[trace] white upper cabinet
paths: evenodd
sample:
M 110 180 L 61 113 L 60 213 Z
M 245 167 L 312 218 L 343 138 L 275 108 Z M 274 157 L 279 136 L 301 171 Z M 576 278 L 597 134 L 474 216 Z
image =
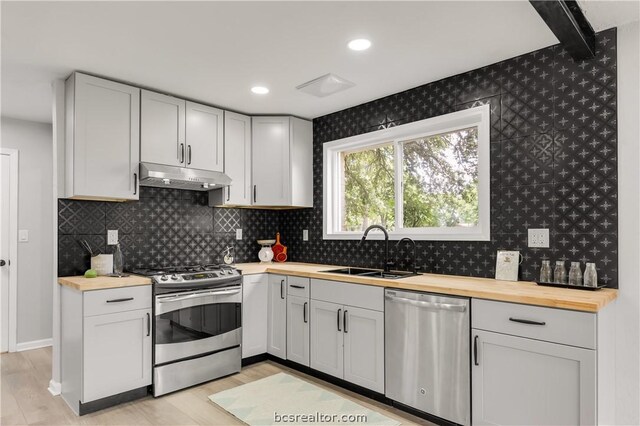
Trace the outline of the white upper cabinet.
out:
M 186 165 L 190 168 L 222 172 L 224 171 L 224 126 L 223 122 L 224 116 L 223 110 L 187 101 L 186 104 Z
M 253 187 L 252 202 L 254 206 L 280 206 L 313 207 L 312 169 L 312 126 L 311 122 L 288 116 L 278 116 L 266 117 L 262 116 L 252 118 L 253 155 L 252 168 Z
M 152 163 L 183 167 L 186 165 L 185 116 L 186 102 L 181 99 L 145 90 L 142 90 L 141 121 L 140 125 L 141 131 L 141 161 Z
M 65 163 L 66 197 L 82 199 L 135 200 L 139 198 L 138 186 L 139 150 L 140 138 L 139 134 L 140 90 L 134 87 L 79 73 L 75 73 L 67 80 L 65 89 L 66 129 Z
M 251 129 L 251 117 L 230 112 L 225 112 L 224 123 L 224 137 L 225 149 L 224 153 L 225 165 L 225 172 L 232 180 L 231 185 L 220 190 L 223 199 L 218 201 L 216 205 L 229 205 L 250 206 L 252 198 L 251 175 L 251 154 L 252 150 Z
M 141 123 L 141 161 L 146 162 L 167 165 L 222 172 L 224 168 L 224 139 L 223 110 L 187 101 L 177 98 L 145 90 L 142 90 Z

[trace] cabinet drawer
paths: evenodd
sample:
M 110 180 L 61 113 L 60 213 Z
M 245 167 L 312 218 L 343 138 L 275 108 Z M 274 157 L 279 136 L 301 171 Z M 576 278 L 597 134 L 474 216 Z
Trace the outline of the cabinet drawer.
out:
M 317 300 L 358 307 L 379 311 L 384 311 L 384 288 L 381 287 L 332 281 L 327 280 L 313 279 L 311 282 L 311 298 Z
M 288 276 L 287 281 L 287 294 L 290 295 L 306 298 L 309 298 L 310 290 L 310 279 L 308 278 L 292 276 Z
M 88 291 L 84 293 L 83 310 L 83 317 L 142 309 L 151 308 L 152 304 L 151 285 L 145 285 L 143 286 L 138 286 L 101 290 Z
M 472 299 L 472 328 L 525 337 L 568 345 L 596 349 L 596 314 L 558 309 L 484 300 Z

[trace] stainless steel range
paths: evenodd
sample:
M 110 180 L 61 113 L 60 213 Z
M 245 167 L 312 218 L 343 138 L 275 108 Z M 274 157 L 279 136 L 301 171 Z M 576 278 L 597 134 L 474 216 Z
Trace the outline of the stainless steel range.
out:
M 241 325 L 242 279 L 239 271 L 229 265 L 200 265 L 196 266 L 135 270 L 130 272 L 137 274 L 152 277 L 154 294 L 154 326 L 153 395 L 158 396 L 240 371 L 241 367 Z

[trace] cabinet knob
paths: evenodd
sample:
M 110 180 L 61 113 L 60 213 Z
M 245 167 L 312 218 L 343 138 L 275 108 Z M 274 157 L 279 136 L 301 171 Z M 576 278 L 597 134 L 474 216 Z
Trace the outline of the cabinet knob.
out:
M 0 259 L 0 267 L 4 266 L 6 265 L 6 261 L 4 259 Z

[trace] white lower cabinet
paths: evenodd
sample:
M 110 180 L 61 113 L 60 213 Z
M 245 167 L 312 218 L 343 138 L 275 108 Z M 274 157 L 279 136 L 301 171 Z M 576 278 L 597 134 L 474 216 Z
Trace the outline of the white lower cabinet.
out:
M 370 286 L 321 280 L 312 280 L 311 289 L 311 340 L 310 344 L 311 358 L 310 366 L 317 370 L 380 393 L 384 393 L 384 333 L 383 288 Z
M 473 299 L 472 317 L 472 419 L 474 425 L 507 425 L 524 424 L 547 425 L 579 425 L 600 424 L 598 417 L 597 379 L 598 375 L 596 348 L 596 314 Z M 602 409 L 601 418 L 606 414 Z M 564 339 L 572 344 L 564 344 Z
M 289 295 L 287 297 L 287 359 L 302 365 L 309 366 L 309 347 L 310 343 L 309 316 L 309 299 L 304 297 Z
M 92 401 L 151 384 L 151 326 L 150 321 L 151 309 L 138 310 L 86 317 L 84 321 L 84 347 L 83 389 L 84 401 Z
M 595 388 L 596 358 L 595 351 L 591 350 L 502 334 L 478 330 L 473 330 L 474 340 L 477 336 L 477 362 L 474 361 L 472 373 L 473 421 L 474 425 L 513 425 L 517 424 L 560 425 L 595 424 Z
M 269 274 L 268 283 L 268 319 L 267 323 L 268 327 L 267 338 L 267 352 L 272 355 L 284 359 L 287 357 L 287 304 L 287 277 L 283 275 L 279 275 Z
M 152 380 L 152 298 L 150 285 L 80 292 L 63 286 L 61 292 L 61 377 L 62 397 L 77 415 L 93 411 L 99 406 L 104 409 L 103 401 L 94 404 L 89 404 L 99 400 L 129 391 L 135 391 L 136 395 L 146 395 L 146 386 L 150 385 Z
M 344 380 L 348 381 L 379 392 L 384 393 L 384 313 L 382 312 L 348 306 L 345 306 L 343 327 L 344 331 Z
M 267 352 L 268 317 L 268 302 L 269 296 L 268 275 L 265 274 L 243 276 L 242 330 L 242 358 L 246 358 L 257 355 L 263 354 Z
M 344 353 L 343 346 L 344 336 L 341 326 L 341 321 L 342 305 L 333 303 L 315 300 L 311 299 L 311 355 L 310 366 L 317 370 L 339 378 L 343 378 L 343 373 Z

